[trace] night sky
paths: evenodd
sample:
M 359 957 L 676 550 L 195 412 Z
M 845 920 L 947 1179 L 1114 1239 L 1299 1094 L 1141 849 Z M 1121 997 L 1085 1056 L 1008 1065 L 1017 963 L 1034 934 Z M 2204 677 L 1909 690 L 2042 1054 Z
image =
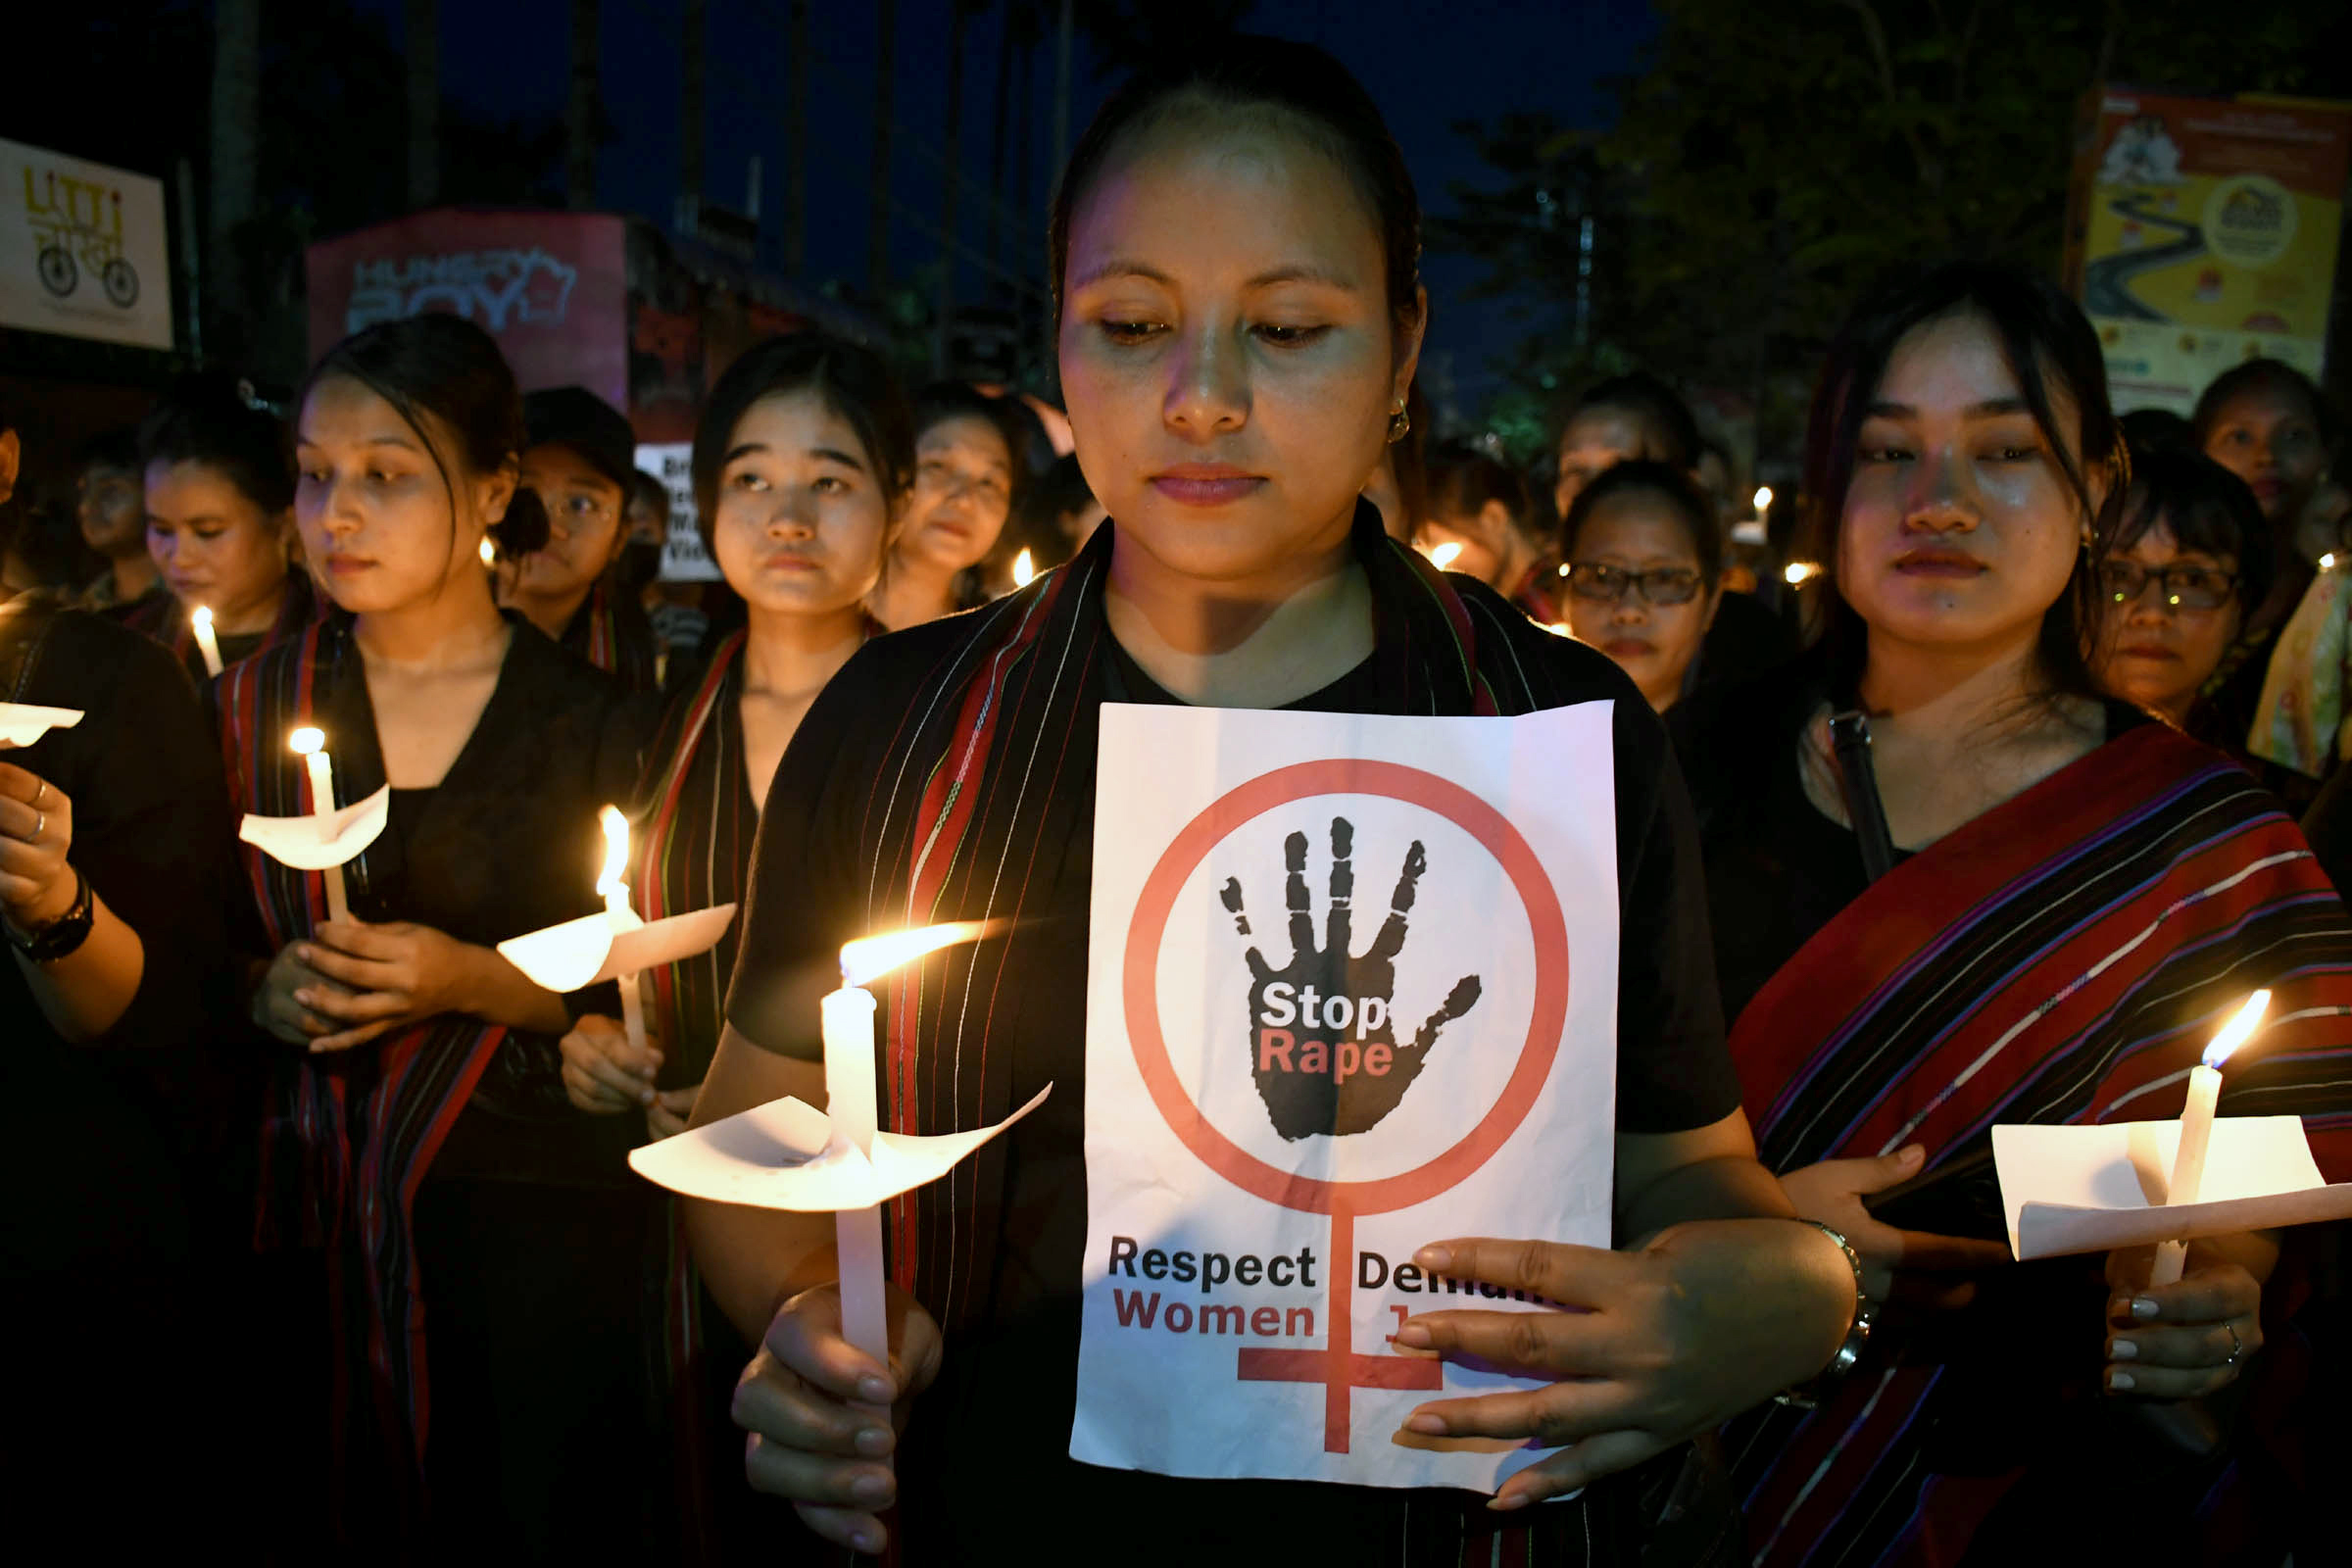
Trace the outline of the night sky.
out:
M 1481 164 L 1451 123 L 1516 109 L 1548 111 L 1570 124 L 1602 124 L 1610 113 L 1603 78 L 1632 69 L 1657 23 L 1643 0 L 1455 0 L 1443 6 L 1392 0 L 1258 0 L 1248 25 L 1326 46 L 1361 77 L 1382 107 L 1409 159 L 1426 208 L 1446 210 L 1451 183 L 1481 178 Z M 804 282 L 864 279 L 876 31 L 868 0 L 820 0 L 812 7 L 808 270 Z M 602 71 L 612 134 L 599 159 L 599 205 L 669 220 L 678 189 L 679 9 L 674 0 L 603 0 Z M 776 0 L 710 0 L 708 199 L 742 208 L 751 157 L 764 160 L 762 262 L 780 260 L 786 7 Z M 566 87 L 569 0 L 504 0 L 496 6 L 443 6 L 444 90 L 476 110 L 532 123 L 561 122 Z M 948 0 L 900 0 L 895 93 L 894 196 L 930 220 L 939 206 L 948 53 Z M 1508 348 L 1513 330 L 1506 306 L 1465 301 L 1477 264 L 1441 254 L 1427 264 L 1436 326 L 1430 369 L 1475 405 L 1486 359 Z M 958 228 L 975 248 L 989 172 L 1002 8 L 990 8 L 967 25 L 962 166 L 968 177 Z M 1043 206 L 1051 179 L 1053 47 L 1050 35 L 1033 60 L 1031 204 L 1014 229 L 1023 278 L 1043 286 Z M 1110 85 L 1080 30 L 1074 69 L 1073 137 Z M 937 240 L 903 219 L 894 227 L 891 255 L 898 276 L 935 259 Z M 978 299 L 985 275 L 968 263 L 958 276 L 958 298 Z M 398 37 L 399 0 L 372 3 Z

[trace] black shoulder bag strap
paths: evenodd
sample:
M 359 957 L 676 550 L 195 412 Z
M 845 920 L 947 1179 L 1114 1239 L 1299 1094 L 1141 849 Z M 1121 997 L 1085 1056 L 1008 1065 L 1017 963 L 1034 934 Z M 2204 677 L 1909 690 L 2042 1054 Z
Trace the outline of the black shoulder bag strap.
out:
M 1891 870 L 1895 854 L 1870 758 L 1871 738 L 1866 714 L 1857 709 L 1833 714 L 1830 724 L 1831 743 L 1838 772 L 1841 795 L 1859 845 L 1868 880 L 1874 883 Z

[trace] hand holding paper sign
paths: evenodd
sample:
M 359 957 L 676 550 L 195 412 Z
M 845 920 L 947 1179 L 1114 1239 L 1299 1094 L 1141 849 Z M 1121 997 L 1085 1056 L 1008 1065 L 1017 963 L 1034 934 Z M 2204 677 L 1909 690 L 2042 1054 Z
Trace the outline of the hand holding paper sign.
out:
M 1644 1460 L 1818 1373 L 1834 1352 L 1854 1301 L 1851 1269 L 1815 1228 L 1782 1221 L 1697 1221 L 1667 1228 L 1637 1252 L 1522 1240 L 1459 1239 L 1423 1248 L 1414 1261 L 1432 1274 L 1528 1292 L 1571 1308 L 1562 1312 L 1443 1311 L 1412 1317 L 1395 1335 L 1397 1346 L 1552 1381 L 1548 1387 L 1423 1403 L 1396 1441 L 1468 1437 L 1518 1441 L 1561 1451 L 1507 1478 L 1489 1506 L 1505 1511 L 1567 1493 Z
M 1464 976 L 1407 1044 L 1397 1045 L 1392 1007 L 1396 958 L 1403 947 L 1418 883 L 1428 866 L 1423 843 L 1412 842 L 1394 892 L 1390 915 L 1365 955 L 1352 956 L 1353 828 L 1348 819 L 1332 818 L 1329 906 L 1323 943 L 1317 946 L 1306 880 L 1307 834 L 1293 831 L 1285 842 L 1291 960 L 1277 971 L 1254 945 L 1245 955 L 1253 980 L 1249 997 L 1249 1036 L 1252 1076 L 1276 1131 L 1288 1142 L 1318 1135 L 1346 1136 L 1368 1131 L 1395 1110 L 1420 1073 L 1444 1025 L 1467 1013 L 1482 994 L 1478 975 Z M 1251 935 L 1239 878 L 1231 878 L 1220 895 L 1241 935 Z

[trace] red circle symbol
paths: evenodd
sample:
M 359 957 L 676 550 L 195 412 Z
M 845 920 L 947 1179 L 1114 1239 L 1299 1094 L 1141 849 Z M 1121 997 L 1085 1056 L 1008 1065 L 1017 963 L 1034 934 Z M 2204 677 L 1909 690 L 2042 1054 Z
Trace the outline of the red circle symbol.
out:
M 1308 761 L 1278 768 L 1237 787 L 1200 811 L 1171 842 L 1143 886 L 1123 959 L 1123 997 L 1131 1051 L 1153 1102 L 1172 1131 L 1193 1154 L 1234 1186 L 1276 1204 L 1310 1212 L 1381 1213 L 1417 1204 L 1452 1188 L 1486 1163 L 1513 1135 L 1534 1105 L 1555 1058 L 1567 1007 L 1569 956 L 1565 922 L 1555 895 L 1532 848 L 1493 805 L 1460 786 L 1421 769 L 1378 760 L 1348 759 Z M 1534 941 L 1536 979 L 1532 1018 L 1517 1063 L 1496 1102 L 1462 1141 L 1416 1168 L 1366 1182 L 1331 1182 L 1281 1169 L 1240 1148 L 1208 1122 L 1174 1072 L 1160 1024 L 1156 994 L 1158 956 L 1177 895 L 1209 851 L 1246 823 L 1268 811 L 1306 798 L 1342 794 L 1376 796 L 1421 807 L 1459 825 L 1502 865 L 1528 914 Z

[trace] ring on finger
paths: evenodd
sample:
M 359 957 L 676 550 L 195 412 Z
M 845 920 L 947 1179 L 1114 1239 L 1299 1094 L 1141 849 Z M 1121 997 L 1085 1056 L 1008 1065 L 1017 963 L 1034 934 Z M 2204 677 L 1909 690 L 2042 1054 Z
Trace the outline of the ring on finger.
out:
M 2238 1363 L 2244 1351 L 2244 1347 L 2233 1322 L 2227 1322 L 2225 1327 L 2231 1341 L 2232 1348 L 2223 1365 L 2234 1368 Z
M 45 812 L 36 811 L 36 824 L 33 834 L 28 842 L 39 842 L 45 830 Z

